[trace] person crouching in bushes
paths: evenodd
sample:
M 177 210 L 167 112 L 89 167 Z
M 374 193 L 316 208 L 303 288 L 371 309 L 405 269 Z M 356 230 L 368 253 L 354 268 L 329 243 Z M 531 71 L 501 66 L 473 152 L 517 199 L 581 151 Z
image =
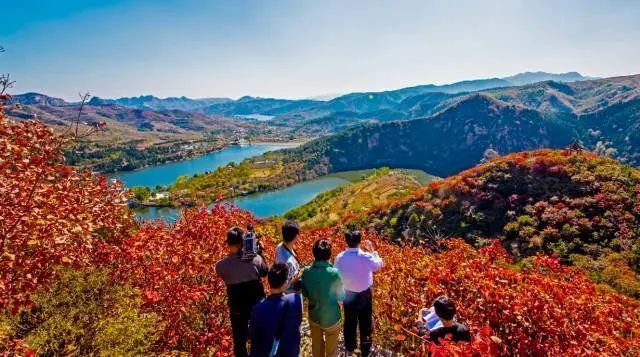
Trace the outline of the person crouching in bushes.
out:
M 300 327 L 302 320 L 302 300 L 299 294 L 292 293 L 286 294 L 289 268 L 286 263 L 275 263 L 269 270 L 267 279 L 270 289 L 269 296 L 254 307 L 251 317 L 249 331 L 249 339 L 251 343 L 250 356 L 255 357 L 271 356 L 288 357 L 297 357 L 300 353 Z
M 427 309 L 421 309 L 419 313 L 417 324 L 420 335 L 428 335 L 430 341 L 440 345 L 440 340 L 449 339 L 454 342 L 463 341 L 470 342 L 471 338 L 470 332 L 467 326 L 459 322 L 455 321 L 456 306 L 447 296 L 440 296 L 434 302 L 432 307 Z
M 329 263 L 332 253 L 332 245 L 328 240 L 323 239 L 315 241 L 312 248 L 313 255 L 315 260 L 312 265 L 304 268 L 302 275 L 302 293 L 308 300 L 308 308 L 312 342 L 312 353 L 314 357 L 332 357 L 337 356 L 337 346 L 340 329 L 341 312 L 339 302 L 344 299 L 345 293 L 340 273 Z

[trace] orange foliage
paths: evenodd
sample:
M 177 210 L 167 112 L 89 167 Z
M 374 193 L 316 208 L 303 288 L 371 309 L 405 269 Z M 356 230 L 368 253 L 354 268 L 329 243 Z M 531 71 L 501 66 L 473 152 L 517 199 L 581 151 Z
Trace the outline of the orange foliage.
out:
M 89 172 L 78 173 L 74 168 L 64 165 L 61 151 L 62 139 L 56 138 L 50 129 L 40 122 L 30 121 L 12 125 L 0 115 L 0 308 L 10 307 L 15 313 L 21 306 L 30 306 L 32 293 L 52 279 L 55 273 L 52 267 L 61 264 L 81 266 L 90 263 L 102 244 L 115 240 L 131 228 L 132 222 L 123 191 L 119 185 L 109 185 L 104 177 L 95 177 Z

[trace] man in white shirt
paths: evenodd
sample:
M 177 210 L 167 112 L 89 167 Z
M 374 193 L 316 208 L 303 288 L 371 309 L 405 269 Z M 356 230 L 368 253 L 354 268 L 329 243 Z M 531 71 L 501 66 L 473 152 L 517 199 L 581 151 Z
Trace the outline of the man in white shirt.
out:
M 372 316 L 372 295 L 373 273 L 383 267 L 383 262 L 370 241 L 364 240 L 360 249 L 361 235 L 360 231 L 347 231 L 344 236 L 349 248 L 337 256 L 334 267 L 338 269 L 342 275 L 346 296 L 344 302 L 344 338 L 347 355 L 353 355 L 357 343 L 356 338 L 358 326 L 360 333 L 360 348 L 362 356 L 368 356 L 371 350 L 373 325 Z

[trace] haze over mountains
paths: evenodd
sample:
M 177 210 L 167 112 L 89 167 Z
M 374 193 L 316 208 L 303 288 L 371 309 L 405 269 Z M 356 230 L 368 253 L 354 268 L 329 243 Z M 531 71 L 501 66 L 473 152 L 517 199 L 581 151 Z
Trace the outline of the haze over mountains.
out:
M 355 109 L 361 111 L 376 109 L 383 109 L 390 104 L 396 104 L 407 97 L 430 92 L 453 93 L 469 92 L 493 88 L 527 84 L 548 80 L 566 82 L 590 79 L 576 72 L 561 73 L 557 74 L 544 72 L 524 72 L 509 77 L 472 80 L 463 81 L 444 85 L 435 85 L 431 84 L 380 92 L 349 93 L 329 100 L 314 100 L 310 99 L 294 100 L 267 98 L 245 96 L 236 100 L 228 98 L 212 98 L 194 99 L 183 97 L 158 98 L 150 95 L 112 99 L 105 99 L 97 97 L 92 98 L 90 104 L 94 105 L 115 104 L 132 108 L 161 110 L 166 109 L 178 109 L 228 115 L 237 114 L 256 114 L 277 115 L 310 108 L 337 110 Z M 373 102 L 366 101 L 370 95 L 383 97 Z

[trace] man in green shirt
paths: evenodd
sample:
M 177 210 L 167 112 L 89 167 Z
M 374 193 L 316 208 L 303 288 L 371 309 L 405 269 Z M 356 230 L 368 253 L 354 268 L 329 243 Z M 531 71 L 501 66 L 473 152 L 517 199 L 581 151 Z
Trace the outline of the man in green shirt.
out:
M 305 267 L 302 276 L 303 294 L 308 300 L 309 320 L 311 332 L 313 357 L 333 357 L 337 355 L 337 344 L 340 331 L 341 310 L 339 302 L 344 300 L 345 293 L 340 273 L 329 263 L 332 253 L 331 243 L 327 240 L 322 239 L 315 242 L 312 249 L 315 260 L 311 266 Z

